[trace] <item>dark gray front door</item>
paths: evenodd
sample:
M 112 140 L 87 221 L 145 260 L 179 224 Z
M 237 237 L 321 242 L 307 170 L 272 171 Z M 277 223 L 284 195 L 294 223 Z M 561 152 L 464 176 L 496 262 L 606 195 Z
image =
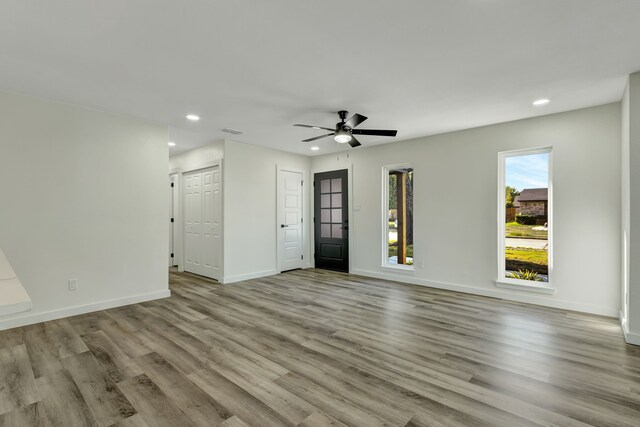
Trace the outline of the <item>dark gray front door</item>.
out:
M 314 174 L 314 227 L 315 249 L 315 267 L 348 272 L 348 202 L 347 169 Z

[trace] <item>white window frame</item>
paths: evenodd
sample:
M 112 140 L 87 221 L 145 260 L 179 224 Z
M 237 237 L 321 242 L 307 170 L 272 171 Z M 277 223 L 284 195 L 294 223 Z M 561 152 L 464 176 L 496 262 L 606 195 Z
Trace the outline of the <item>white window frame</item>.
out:
M 550 294 L 554 294 L 556 290 L 552 287 L 553 279 L 553 203 L 553 151 L 552 147 L 541 147 L 537 148 L 523 149 L 499 152 L 498 157 L 498 266 L 498 277 L 495 283 L 497 287 L 541 293 Z M 506 252 L 506 243 L 505 239 L 506 229 L 505 217 L 506 213 L 506 196 L 505 192 L 506 184 L 505 166 L 507 158 L 539 154 L 545 153 L 549 153 L 548 174 L 548 261 L 548 282 L 543 283 L 505 277 L 506 269 L 505 250 Z
M 388 235 L 389 231 L 388 226 L 388 213 L 389 209 L 388 205 L 389 199 L 389 172 L 398 169 L 402 169 L 409 168 L 413 169 L 415 184 L 415 169 L 413 163 L 400 163 L 402 164 L 386 165 L 382 167 L 382 268 L 389 271 L 409 273 L 414 273 L 416 260 L 415 255 L 415 238 L 414 241 L 414 248 L 413 265 L 395 264 L 389 264 L 388 248 Z M 413 210 L 415 219 L 415 204 L 414 202 Z M 414 193 L 414 200 L 415 198 L 415 191 Z

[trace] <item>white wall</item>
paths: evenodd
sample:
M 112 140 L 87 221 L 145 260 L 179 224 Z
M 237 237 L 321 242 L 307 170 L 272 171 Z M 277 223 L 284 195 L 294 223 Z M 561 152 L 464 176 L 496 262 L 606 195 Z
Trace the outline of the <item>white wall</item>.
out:
M 224 210 L 224 282 L 228 283 L 277 273 L 276 235 L 277 231 L 276 204 L 276 166 L 289 167 L 306 171 L 304 181 L 308 184 L 309 158 L 262 147 L 225 140 L 225 158 L 223 184 Z M 305 184 L 303 193 L 304 219 L 309 218 L 309 185 Z M 305 259 L 309 260 L 308 237 L 305 235 Z
M 628 316 L 623 326 L 627 341 L 635 344 L 640 345 L 640 230 L 640 188 L 640 72 L 630 75 L 623 99 L 622 109 L 623 113 L 622 124 L 622 230 L 627 232 L 628 237 L 628 283 L 629 295 Z
M 168 132 L 166 128 L 125 117 L 14 94 L 0 92 L 0 244 L 33 301 L 33 312 L 0 319 L 0 329 L 169 295 L 166 263 L 168 214 L 167 203 Z M 68 292 L 68 279 L 79 279 L 79 290 Z
M 224 139 L 186 152 L 171 156 L 169 160 L 169 171 L 174 171 L 178 169 L 183 170 L 191 170 L 198 167 L 204 163 L 224 158 Z
M 434 136 L 368 148 L 363 147 L 345 152 L 337 159 L 335 154 L 312 158 L 312 172 L 346 168 L 353 165 L 352 203 L 361 209 L 352 213 L 351 269 L 353 273 L 385 278 L 613 316 L 617 316 L 620 305 L 620 121 L 620 103 Z M 498 278 L 497 241 L 497 205 L 498 151 L 553 146 L 554 208 L 554 271 L 552 286 L 558 290 L 554 296 L 495 288 L 494 281 Z M 424 261 L 424 267 L 411 275 L 382 270 L 382 166 L 407 162 L 414 163 L 414 262 Z
M 628 297 L 629 275 L 629 264 L 630 212 L 630 165 L 629 161 L 630 143 L 630 137 L 629 133 L 630 129 L 629 92 L 629 82 L 627 82 L 621 103 L 622 123 L 621 146 L 621 249 L 621 305 L 620 318 L 623 330 L 628 331 Z

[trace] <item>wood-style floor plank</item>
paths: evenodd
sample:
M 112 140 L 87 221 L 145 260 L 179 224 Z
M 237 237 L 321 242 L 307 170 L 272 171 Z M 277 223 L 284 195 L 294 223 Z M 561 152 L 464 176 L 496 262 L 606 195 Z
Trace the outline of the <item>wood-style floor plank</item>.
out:
M 188 427 L 197 425 L 173 402 L 144 374 L 118 383 L 118 387 L 139 412 L 146 424 L 150 426 L 165 427 L 183 426 Z
M 100 366 L 94 357 L 89 351 L 81 354 L 64 358 L 63 364 L 77 386 L 98 425 L 102 427 L 107 427 L 121 420 L 134 415 L 136 411 L 131 404 L 121 392 L 107 371 Z
M 21 344 L 14 347 L 0 349 L 0 414 L 4 414 L 18 408 L 24 407 L 40 400 L 39 393 L 37 389 L 33 372 L 25 345 Z
M 187 426 L 260 427 L 381 426 L 406 427 L 441 426 L 640 426 L 640 348 L 625 344 L 616 319 L 319 270 L 303 270 L 224 286 L 188 273 L 170 272 L 172 297 L 0 332 L 0 426 L 94 426 L 124 427 Z

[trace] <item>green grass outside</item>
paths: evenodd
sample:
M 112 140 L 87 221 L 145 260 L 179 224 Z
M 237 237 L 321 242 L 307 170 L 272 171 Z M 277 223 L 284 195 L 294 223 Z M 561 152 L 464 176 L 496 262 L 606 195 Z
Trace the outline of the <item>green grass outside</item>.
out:
M 507 247 L 505 250 L 505 255 L 507 260 L 521 261 L 534 264 L 548 266 L 548 252 L 544 250 L 528 248 L 511 248 Z
M 548 231 L 544 230 L 533 230 L 533 228 L 537 226 L 527 225 L 522 225 L 515 222 L 506 223 L 506 237 L 521 238 L 539 239 L 543 240 L 548 238 Z

